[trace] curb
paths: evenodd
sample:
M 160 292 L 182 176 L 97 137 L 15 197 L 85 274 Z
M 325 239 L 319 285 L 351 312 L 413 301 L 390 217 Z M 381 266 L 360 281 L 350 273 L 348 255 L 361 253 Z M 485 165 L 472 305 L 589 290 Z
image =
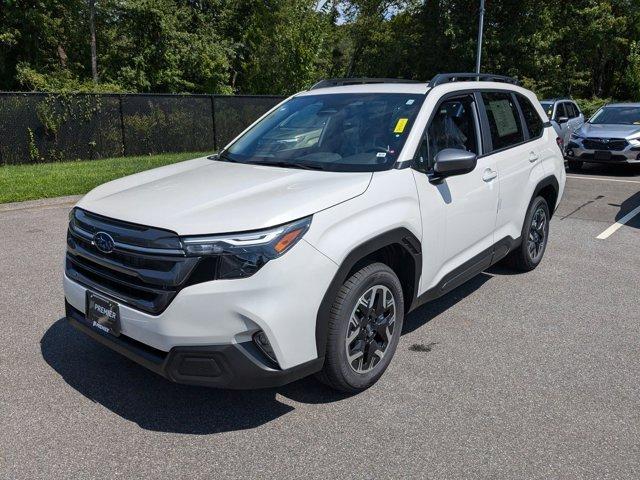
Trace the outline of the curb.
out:
M 18 202 L 0 204 L 0 213 L 19 210 L 31 209 L 48 208 L 69 205 L 76 203 L 83 195 L 73 195 L 71 196 L 67 196 Z

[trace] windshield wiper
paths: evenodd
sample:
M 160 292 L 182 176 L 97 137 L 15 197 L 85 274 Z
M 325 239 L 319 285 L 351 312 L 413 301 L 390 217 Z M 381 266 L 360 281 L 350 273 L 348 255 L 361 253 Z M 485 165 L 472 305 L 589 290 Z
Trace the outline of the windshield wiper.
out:
M 234 159 L 228 155 L 225 151 L 221 151 L 223 152 L 206 157 L 211 160 L 225 161 L 235 163 L 242 163 L 235 159 Z
M 285 168 L 294 168 L 308 170 L 327 170 L 322 166 L 317 164 L 299 163 L 290 162 L 284 161 L 261 161 L 257 162 L 251 162 L 252 164 L 259 165 L 275 166 Z
M 295 163 L 291 162 L 274 160 L 270 161 L 240 161 L 231 157 L 227 152 L 223 151 L 218 154 L 212 155 L 206 158 L 213 160 L 224 161 L 235 163 L 239 163 L 257 165 L 263 165 L 280 167 L 285 168 L 294 168 L 308 170 L 326 170 L 323 166 L 315 164 L 301 163 Z

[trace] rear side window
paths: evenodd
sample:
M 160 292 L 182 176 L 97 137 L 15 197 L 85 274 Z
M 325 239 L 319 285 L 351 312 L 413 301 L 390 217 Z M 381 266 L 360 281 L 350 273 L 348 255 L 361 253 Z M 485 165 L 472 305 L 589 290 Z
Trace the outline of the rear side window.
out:
M 567 104 L 570 110 L 571 115 L 570 116 L 571 118 L 575 118 L 579 116 L 580 114 L 579 108 L 573 103 L 569 103 Z
M 542 135 L 544 126 L 543 127 L 543 122 L 535 108 L 529 100 L 524 95 L 516 94 L 516 96 L 521 108 L 529 134 L 529 138 L 536 138 Z
M 487 114 L 491 137 L 494 151 L 510 147 L 523 142 L 524 140 L 524 135 L 518 111 L 511 94 L 507 92 L 482 92 L 482 98 Z

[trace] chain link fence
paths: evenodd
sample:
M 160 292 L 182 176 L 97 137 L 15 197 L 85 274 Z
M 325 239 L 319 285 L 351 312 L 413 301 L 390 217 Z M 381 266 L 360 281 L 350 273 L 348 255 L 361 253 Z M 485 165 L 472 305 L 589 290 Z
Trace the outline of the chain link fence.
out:
M 187 151 L 214 151 L 222 147 L 262 114 L 284 98 L 277 96 L 234 96 L 200 95 L 144 94 L 57 94 L 0 92 L 0 164 L 20 164 L 82 159 L 97 159 L 111 157 Z

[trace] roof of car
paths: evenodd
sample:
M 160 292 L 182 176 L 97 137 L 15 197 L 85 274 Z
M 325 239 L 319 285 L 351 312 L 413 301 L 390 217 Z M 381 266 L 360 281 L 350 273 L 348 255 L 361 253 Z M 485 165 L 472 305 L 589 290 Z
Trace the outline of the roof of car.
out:
M 604 105 L 606 107 L 640 107 L 640 103 L 635 103 L 631 102 L 623 103 L 625 102 L 621 103 L 612 103 Z
M 554 98 L 552 99 L 546 99 L 540 100 L 540 103 L 553 103 L 561 101 L 566 101 L 574 103 L 576 102 L 572 99 L 568 98 Z
M 509 76 L 481 73 L 459 72 L 455 73 L 441 73 L 436 75 L 428 82 L 424 82 L 413 80 L 389 78 L 375 78 L 367 77 L 323 79 L 312 86 L 308 91 L 297 94 L 301 96 L 315 94 L 354 93 L 393 93 L 426 94 L 430 89 L 441 86 L 464 83 L 464 89 L 469 88 L 470 82 L 473 88 L 483 87 L 500 88 L 506 85 L 520 87 L 518 80 Z
M 425 94 L 430 88 L 428 83 L 419 83 L 415 82 L 407 83 L 378 83 L 356 84 L 336 86 L 314 89 L 299 93 L 300 96 L 329 94 L 342 93 L 394 93 L 417 94 Z

